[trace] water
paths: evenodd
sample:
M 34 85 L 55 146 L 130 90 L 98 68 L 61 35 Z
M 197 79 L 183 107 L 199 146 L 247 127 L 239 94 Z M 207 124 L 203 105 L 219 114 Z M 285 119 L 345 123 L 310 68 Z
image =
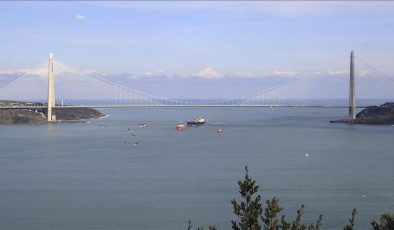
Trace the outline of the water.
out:
M 237 180 L 242 179 L 245 165 L 249 167 L 251 176 L 258 181 L 264 200 L 276 196 L 285 210 L 283 214 L 294 219 L 296 209 L 304 203 L 305 209 L 303 218 L 308 224 L 323 213 L 323 229 L 341 229 L 347 222 L 353 207 L 358 208 L 357 225 L 360 229 L 369 229 L 369 222 L 384 212 L 394 210 L 394 157 L 393 126 L 330 124 L 329 120 L 346 117 L 346 109 L 278 108 L 259 108 L 131 108 L 102 110 L 111 117 L 94 120 L 87 124 L 77 123 L 46 125 L 5 125 L 0 127 L 0 229 L 186 229 L 188 218 L 196 227 L 214 224 L 221 229 L 231 229 L 230 221 L 235 218 L 230 203 L 231 199 L 238 198 Z M 175 126 L 181 120 L 188 120 L 198 115 L 205 115 L 211 124 L 183 132 L 175 132 Z M 138 122 L 148 122 L 148 128 L 138 128 Z M 224 129 L 222 135 L 215 132 L 219 128 Z M 131 137 L 129 127 L 137 136 Z M 139 143 L 125 145 L 124 141 Z

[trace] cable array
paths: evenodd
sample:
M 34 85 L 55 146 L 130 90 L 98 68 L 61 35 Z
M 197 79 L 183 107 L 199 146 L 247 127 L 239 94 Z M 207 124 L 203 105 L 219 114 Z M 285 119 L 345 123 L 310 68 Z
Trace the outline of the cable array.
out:
M 292 107 L 303 106 L 333 107 L 338 106 L 347 107 L 349 72 L 349 60 L 341 60 L 309 72 L 299 73 L 295 76 L 287 78 L 286 82 L 254 93 L 235 98 L 212 101 L 192 100 L 188 101 L 169 99 L 152 95 L 135 90 L 109 80 L 104 76 L 94 73 L 88 72 L 59 59 L 54 59 L 55 78 L 56 106 L 104 107 L 129 106 L 273 106 L 288 106 Z M 0 89 L 0 103 L 0 107 L 11 103 L 20 101 L 34 105 L 43 106 L 47 103 L 48 91 L 48 61 L 45 60 L 27 72 L 23 73 Z M 357 57 L 356 59 L 357 95 L 363 98 L 372 97 L 371 92 L 379 93 L 372 98 L 394 98 L 393 92 L 394 78 L 386 74 Z M 358 105 L 363 104 L 358 101 Z

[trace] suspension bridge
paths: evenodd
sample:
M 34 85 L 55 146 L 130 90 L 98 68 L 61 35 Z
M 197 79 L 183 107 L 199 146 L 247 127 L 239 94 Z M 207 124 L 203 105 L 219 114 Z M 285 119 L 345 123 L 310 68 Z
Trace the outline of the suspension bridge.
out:
M 364 91 L 364 98 L 378 98 L 391 101 L 394 97 L 392 89 L 394 85 L 394 79 L 358 58 L 351 52 L 350 61 L 345 59 L 345 71 L 337 71 L 328 78 L 320 77 L 319 70 L 303 74 L 289 82 L 281 84 L 247 95 L 234 98 L 215 100 L 184 100 L 164 98 L 141 92 L 109 80 L 104 77 L 94 73 L 90 73 L 56 58 L 50 53 L 49 58 L 30 70 L 9 81 L 0 88 L 0 109 L 31 109 L 46 108 L 48 121 L 52 121 L 56 118 L 52 113 L 53 108 L 87 107 L 94 108 L 137 107 L 306 107 L 329 108 L 349 108 L 349 119 L 355 119 L 355 109 L 369 106 L 368 102 L 356 101 L 356 80 L 364 83 L 357 86 L 357 90 Z M 357 60 L 357 66 L 363 65 L 364 69 L 358 68 L 356 71 L 355 64 Z M 371 95 L 367 92 L 375 92 L 379 95 Z

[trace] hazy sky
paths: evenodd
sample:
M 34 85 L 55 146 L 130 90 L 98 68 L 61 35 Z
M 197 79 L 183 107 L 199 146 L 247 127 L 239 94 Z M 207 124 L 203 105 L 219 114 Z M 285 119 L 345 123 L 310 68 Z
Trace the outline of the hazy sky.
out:
M 227 83 L 233 86 L 224 90 L 230 97 L 257 89 L 256 79 L 271 77 L 291 77 L 310 71 L 325 71 L 329 74 L 346 70 L 347 66 L 331 67 L 325 65 L 347 59 L 351 50 L 355 50 L 356 54 L 381 70 L 393 72 L 394 50 L 394 2 L 351 1 L 345 2 L 324 1 L 254 2 L 233 1 L 229 2 L 192 1 L 126 2 L 19 2 L 0 2 L 0 74 L 7 74 L 33 67 L 45 59 L 50 51 L 57 57 L 82 69 L 102 74 L 123 80 L 148 79 L 152 85 L 152 80 L 172 82 L 184 78 L 182 84 L 187 85 L 188 81 L 196 83 L 197 79 L 212 80 L 210 92 Z M 170 90 L 158 92 L 159 85 L 153 86 L 156 93 L 171 96 Z M 242 79 L 244 86 L 237 92 L 233 92 Z

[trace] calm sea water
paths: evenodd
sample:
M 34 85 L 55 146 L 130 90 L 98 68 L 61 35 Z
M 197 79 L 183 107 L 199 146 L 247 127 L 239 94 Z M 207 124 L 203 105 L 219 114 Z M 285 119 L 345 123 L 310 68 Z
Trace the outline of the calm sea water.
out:
M 329 120 L 346 117 L 346 109 L 330 109 L 284 108 L 272 110 L 268 108 L 131 108 L 127 109 L 108 109 L 102 111 L 112 116 L 85 123 L 76 123 L 45 125 L 5 125 L 0 127 L 0 229 L 186 229 L 188 218 L 196 226 L 207 226 L 214 223 L 220 229 L 231 229 L 230 221 L 235 218 L 230 204 L 231 198 L 238 198 L 237 180 L 242 179 L 245 165 L 249 167 L 251 176 L 258 182 L 264 200 L 276 196 L 285 209 L 283 213 L 290 218 L 295 217 L 295 209 L 305 204 L 304 221 L 313 222 L 321 212 L 324 216 L 322 229 L 341 229 L 347 222 L 353 207 L 357 208 L 358 214 L 356 218 L 358 229 L 368 229 L 370 221 L 387 211 L 394 212 L 394 128 L 390 126 L 330 124 Z M 209 125 L 180 132 L 174 131 L 178 121 L 192 119 L 198 115 L 205 115 L 209 121 Z M 147 122 L 148 128 L 138 128 L 138 122 Z M 224 129 L 222 135 L 215 132 L 219 128 Z M 132 129 L 136 136 L 130 135 Z

